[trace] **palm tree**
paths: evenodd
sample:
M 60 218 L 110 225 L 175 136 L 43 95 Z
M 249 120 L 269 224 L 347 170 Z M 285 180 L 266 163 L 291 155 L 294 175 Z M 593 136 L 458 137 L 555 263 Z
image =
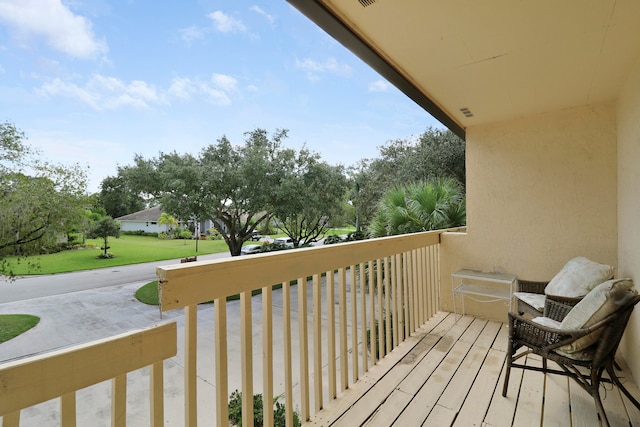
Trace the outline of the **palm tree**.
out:
M 369 230 L 372 237 L 378 237 L 447 228 L 465 225 L 466 221 L 466 206 L 463 188 L 454 178 L 442 178 L 423 182 L 416 182 L 403 187 L 397 187 L 390 190 L 383 196 Z
M 177 220 L 172 216 L 165 212 L 163 212 L 160 216 L 158 220 L 158 224 L 161 225 L 166 224 L 168 227 L 168 235 L 171 235 L 174 227 L 176 227 L 178 224 Z

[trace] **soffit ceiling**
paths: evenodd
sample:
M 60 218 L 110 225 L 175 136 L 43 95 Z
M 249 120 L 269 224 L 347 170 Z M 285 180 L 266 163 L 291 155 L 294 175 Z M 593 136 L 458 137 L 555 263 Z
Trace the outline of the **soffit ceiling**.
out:
M 473 0 L 318 0 L 319 5 L 336 18 L 439 109 L 461 128 L 579 106 L 594 104 L 615 99 L 640 54 L 640 0 L 545 0 L 531 1 L 497 0 L 488 2 Z M 364 58 L 373 66 L 380 59 Z

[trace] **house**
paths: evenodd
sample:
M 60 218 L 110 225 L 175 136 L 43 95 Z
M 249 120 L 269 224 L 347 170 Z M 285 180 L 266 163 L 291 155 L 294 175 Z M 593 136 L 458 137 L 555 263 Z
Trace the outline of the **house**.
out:
M 503 398 L 495 390 L 504 356 L 497 344 L 506 340 L 501 323 L 510 307 L 502 302 L 467 302 L 466 312 L 477 317 L 457 323 L 448 316 L 450 329 L 460 331 L 465 323 L 479 326 L 474 337 L 487 338 L 485 319 L 494 319 L 492 335 L 467 365 L 459 358 L 454 379 L 453 364 L 438 365 L 435 388 L 421 380 L 430 366 L 417 367 L 417 351 L 425 348 L 425 328 L 454 310 L 451 274 L 462 268 L 516 274 L 520 279 L 548 280 L 570 259 L 578 255 L 616 266 L 616 276 L 640 281 L 640 201 L 640 25 L 640 3 L 635 0 L 502 1 L 364 0 L 287 0 L 300 11 L 466 141 L 467 229 L 438 231 L 204 262 L 158 267 L 162 312 L 184 309 L 184 329 L 178 366 L 183 367 L 183 403 L 177 412 L 167 406 L 166 417 L 185 415 L 176 425 L 227 425 L 229 391 L 239 387 L 246 396 L 261 392 L 266 403 L 281 395 L 291 421 L 293 408 L 299 408 L 303 420 L 313 419 L 314 425 L 359 425 L 356 416 L 375 425 L 376 417 L 390 417 L 389 426 L 404 409 L 433 408 L 438 420 L 424 425 L 494 425 L 487 416 L 505 425 L 543 424 L 533 413 L 547 415 L 563 411 L 575 418 L 588 410 L 560 393 L 545 397 L 539 390 L 552 384 L 541 375 L 519 397 Z M 163 335 L 159 345 L 148 344 L 156 352 L 131 350 L 128 354 L 148 356 L 140 364 L 154 363 L 151 372 L 153 425 L 164 425 L 162 401 L 163 359 L 175 355 L 176 330 L 147 332 Z M 640 312 L 636 309 L 625 332 L 620 355 L 636 383 L 640 382 Z M 118 362 L 104 364 L 114 382 L 114 413 L 122 413 L 127 370 L 114 372 Z M 239 316 L 227 319 L 226 297 L 240 293 Z M 439 330 L 432 337 L 438 351 L 451 349 L 460 336 L 445 340 Z M 253 399 L 243 399 L 243 425 L 252 425 Z M 214 300 L 214 309 L 198 323 L 198 303 Z M 619 425 L 635 424 L 640 416 L 625 406 L 620 412 L 631 415 Z M 389 366 L 398 366 L 409 392 L 391 382 L 398 376 Z M 493 364 L 465 372 L 471 363 L 492 357 Z M 468 397 L 474 403 L 461 408 L 450 403 Z M 368 352 L 368 338 L 378 343 L 378 352 Z M 129 339 L 119 346 L 127 348 L 142 341 Z M 277 298 L 272 298 L 273 284 L 282 284 Z M 474 351 L 466 336 L 459 347 Z M 424 419 L 412 418 L 405 425 L 422 425 Z M 599 425 L 595 415 L 581 425 Z M 74 395 L 65 387 L 63 404 Z M 570 418 L 546 424 L 570 425 Z M 276 320 L 283 328 L 273 332 Z
M 166 224 L 158 224 L 158 220 L 162 213 L 162 209 L 159 205 L 114 219 L 119 222 L 121 231 L 132 231 L 155 232 L 155 233 L 162 232 L 167 232 L 170 227 Z

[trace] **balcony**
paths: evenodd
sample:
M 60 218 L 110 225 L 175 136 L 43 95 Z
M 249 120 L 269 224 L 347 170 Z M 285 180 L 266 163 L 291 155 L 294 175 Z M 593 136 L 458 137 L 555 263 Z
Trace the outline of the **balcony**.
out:
M 63 425 L 228 425 L 228 394 L 237 389 L 248 395 L 262 393 L 265 402 L 276 398 L 285 405 L 288 424 L 292 424 L 294 410 L 311 425 L 474 425 L 570 425 L 598 425 L 593 400 L 565 379 L 515 371 L 508 398 L 499 395 L 507 337 L 504 323 L 466 316 L 455 321 L 455 315 L 439 311 L 441 231 L 230 259 L 177 265 L 159 269 L 162 310 L 177 321 L 79 346 L 0 365 L 0 410 L 4 426 L 58 424 Z M 640 413 L 614 390 L 606 390 L 605 405 L 613 425 L 629 425 L 640 422 Z M 243 399 L 243 414 L 253 414 L 252 399 Z M 627 369 L 621 373 L 634 393 L 638 392 Z M 240 301 L 227 301 L 227 297 L 240 293 Z M 252 419 L 245 418 L 242 425 L 252 425 Z M 272 425 L 273 420 L 266 418 L 265 425 Z

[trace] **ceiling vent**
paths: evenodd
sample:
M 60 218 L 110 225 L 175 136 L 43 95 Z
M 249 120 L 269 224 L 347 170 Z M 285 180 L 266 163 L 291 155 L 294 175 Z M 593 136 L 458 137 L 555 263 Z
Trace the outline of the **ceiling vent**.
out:
M 460 110 L 465 117 L 469 118 L 474 116 L 472 112 L 467 108 L 465 107 L 466 108 L 461 108 Z
M 372 5 L 377 1 L 375 0 L 358 0 L 360 4 L 364 7 L 370 6 Z

